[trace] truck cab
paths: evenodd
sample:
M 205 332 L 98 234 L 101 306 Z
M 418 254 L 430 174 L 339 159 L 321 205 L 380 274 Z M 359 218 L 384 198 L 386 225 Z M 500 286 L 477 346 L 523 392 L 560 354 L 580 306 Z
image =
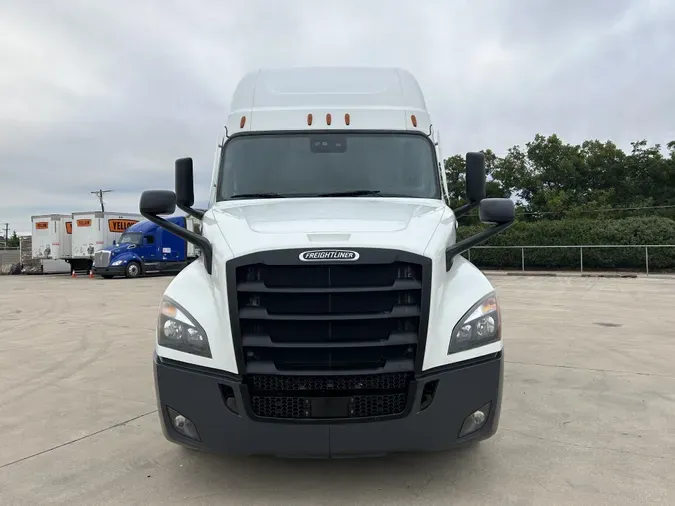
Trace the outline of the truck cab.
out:
M 144 220 L 133 225 L 126 230 L 117 241 L 96 253 L 94 259 L 94 273 L 106 279 L 121 276 L 133 278 L 152 273 L 177 273 L 197 256 L 190 251 L 194 251 L 194 247 L 190 245 L 182 238 L 159 226 L 151 221 Z M 191 221 L 184 216 L 167 218 L 168 222 L 185 229 Z
M 167 439 L 183 446 L 226 453 L 322 457 L 370 455 L 402 451 L 435 451 L 491 437 L 498 428 L 502 399 L 503 355 L 501 315 L 497 293 L 487 278 L 460 254 L 510 226 L 515 218 L 512 200 L 485 198 L 485 160 L 482 153 L 466 154 L 466 206 L 450 209 L 440 145 L 420 87 L 410 72 L 395 68 L 317 68 L 262 69 L 244 76 L 234 92 L 225 135 L 216 148 L 207 210 L 194 208 L 193 159 L 178 158 L 175 168 L 175 191 L 146 191 L 141 195 L 140 211 L 147 219 L 198 246 L 203 254 L 174 278 L 160 300 L 153 366 L 160 424 Z M 488 227 L 477 235 L 457 242 L 457 218 L 475 208 Z M 164 218 L 177 208 L 202 221 L 201 233 L 192 233 Z

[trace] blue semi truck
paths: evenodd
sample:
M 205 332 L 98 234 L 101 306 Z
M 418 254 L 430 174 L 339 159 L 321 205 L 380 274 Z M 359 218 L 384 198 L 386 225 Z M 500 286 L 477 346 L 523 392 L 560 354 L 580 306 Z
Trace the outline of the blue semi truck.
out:
M 95 253 L 93 266 L 94 274 L 108 279 L 118 276 L 134 278 L 153 273 L 177 273 L 200 255 L 197 247 L 146 219 L 129 227 L 122 235 L 119 240 Z M 178 216 L 167 219 L 173 223 L 192 232 L 200 234 L 200 221 L 190 216 Z

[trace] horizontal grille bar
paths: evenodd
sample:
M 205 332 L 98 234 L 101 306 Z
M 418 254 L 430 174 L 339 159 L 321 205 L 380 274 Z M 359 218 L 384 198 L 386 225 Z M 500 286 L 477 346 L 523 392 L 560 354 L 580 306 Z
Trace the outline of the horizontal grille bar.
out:
M 300 311 L 304 314 L 320 314 L 324 315 L 341 314 L 373 314 L 390 312 L 398 306 L 419 308 L 420 296 L 419 290 L 402 291 L 345 293 L 270 293 L 241 295 L 238 302 L 240 311 L 247 309 L 265 308 L 270 315 L 294 314 Z
M 285 286 L 267 286 L 263 281 L 243 282 L 237 284 L 237 291 L 244 293 L 248 292 L 263 293 L 348 293 L 371 292 L 390 291 L 417 290 L 421 288 L 420 281 L 413 279 L 399 279 L 394 281 L 392 285 L 374 286 L 307 286 L 303 287 Z
M 257 361 L 247 362 L 246 369 L 246 374 L 259 374 L 263 375 L 276 374 L 287 374 L 291 373 L 298 376 L 310 376 L 323 374 L 340 375 L 357 375 L 377 373 L 410 372 L 414 370 L 414 361 L 411 359 L 390 359 L 379 366 L 359 364 L 348 368 L 326 368 L 324 363 L 315 363 L 307 361 L 301 365 L 303 366 L 292 369 L 287 366 L 277 364 L 273 361 Z
M 306 320 L 302 321 L 282 320 L 241 320 L 241 330 L 242 336 L 259 335 L 269 336 L 275 343 L 284 342 L 310 343 L 315 342 L 335 342 L 333 343 L 368 341 L 374 342 L 391 339 L 396 333 L 410 333 L 418 336 L 418 318 L 409 318 L 407 319 L 398 319 L 319 321 Z
M 321 288 L 392 287 L 399 279 L 421 280 L 421 266 L 402 262 L 395 263 L 335 265 L 276 265 L 252 264 L 239 269 L 236 283 L 262 281 L 267 288 Z
M 346 391 L 396 390 L 405 391 L 412 376 L 408 373 L 393 373 L 389 374 L 365 375 L 335 376 L 306 376 L 252 375 L 248 377 L 247 383 L 254 392 L 303 392 L 307 395 L 312 394 L 340 393 Z
M 300 351 L 293 348 L 274 348 L 256 347 L 246 348 L 246 358 L 249 363 L 268 361 L 273 362 L 279 370 L 303 369 L 316 367 L 328 370 L 335 369 L 354 369 L 381 368 L 389 360 L 394 360 L 402 358 L 414 360 L 415 346 L 409 345 L 398 345 L 400 346 L 377 347 L 362 347 L 355 350 L 344 347 L 327 349 L 323 348 L 305 348 Z
M 376 313 L 329 314 L 270 314 L 266 308 L 245 308 L 240 310 L 238 318 L 242 319 L 275 320 L 290 320 L 294 321 L 307 320 L 368 320 L 392 318 L 402 318 L 420 316 L 420 306 L 394 306 L 391 311 Z
M 244 334 L 242 337 L 243 346 L 248 347 L 294 348 L 339 348 L 362 347 L 370 347 L 415 344 L 417 341 L 417 334 L 410 332 L 393 333 L 386 339 L 360 341 L 323 341 L 319 342 L 311 341 L 293 341 L 289 342 L 281 341 L 275 341 L 268 335 L 258 335 Z

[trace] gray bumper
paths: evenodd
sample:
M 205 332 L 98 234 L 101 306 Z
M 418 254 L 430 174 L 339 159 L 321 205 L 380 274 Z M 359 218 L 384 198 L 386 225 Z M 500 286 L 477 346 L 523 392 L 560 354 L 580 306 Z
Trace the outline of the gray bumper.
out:
M 237 377 L 173 362 L 154 357 L 154 374 L 159 415 L 165 437 L 172 442 L 219 453 L 318 457 L 372 455 L 406 451 L 434 451 L 447 449 L 471 441 L 486 439 L 494 435 L 498 427 L 501 406 L 503 373 L 503 354 L 484 361 L 458 365 L 418 376 L 411 384 L 412 399 L 409 410 L 401 418 L 379 421 L 260 421 L 251 416 L 247 388 Z M 485 426 L 472 434 L 459 438 L 460 429 L 466 417 L 490 401 L 491 407 Z M 175 410 L 192 421 L 199 435 L 199 441 L 189 439 L 176 431 L 170 421 L 168 408 Z M 422 394 L 425 383 L 438 381 L 432 401 L 421 411 Z M 234 392 L 237 413 L 227 408 L 224 391 Z

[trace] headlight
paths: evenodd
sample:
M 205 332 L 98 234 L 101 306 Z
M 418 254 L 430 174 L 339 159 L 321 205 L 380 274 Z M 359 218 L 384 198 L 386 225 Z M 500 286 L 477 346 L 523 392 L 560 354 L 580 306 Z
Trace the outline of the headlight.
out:
M 117 266 L 122 265 L 123 261 L 124 260 L 117 260 L 111 263 L 112 266 Z
M 501 326 L 500 309 L 496 295 L 493 291 L 469 310 L 455 327 L 452 332 L 448 353 L 450 354 L 484 345 L 501 340 Z
M 157 328 L 158 340 L 158 345 L 188 353 L 205 357 L 212 358 L 209 343 L 205 332 L 192 316 L 184 309 L 168 297 L 164 297 L 161 302 Z

